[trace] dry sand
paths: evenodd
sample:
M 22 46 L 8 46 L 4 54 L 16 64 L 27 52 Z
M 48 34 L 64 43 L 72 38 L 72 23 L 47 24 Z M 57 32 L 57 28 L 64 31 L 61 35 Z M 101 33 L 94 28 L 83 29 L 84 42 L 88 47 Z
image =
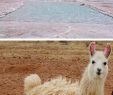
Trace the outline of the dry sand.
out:
M 72 79 L 72 80 L 81 78 L 81 75 L 84 70 L 84 69 L 88 63 L 89 58 L 88 51 L 88 46 L 89 42 L 64 42 L 66 41 L 60 42 L 53 42 L 49 41 L 51 42 L 0 42 L 0 94 L 3 95 L 23 95 L 23 81 L 24 77 L 32 73 L 36 73 L 39 74 L 39 75 L 43 81 L 43 82 L 48 80 L 53 77 L 61 75 Z M 109 72 L 105 86 L 105 95 L 111 95 L 111 93 L 113 89 L 113 57 L 112 53 L 110 58 L 109 65 Z M 97 42 L 97 49 L 102 50 L 106 42 Z M 113 41 L 112 43 L 112 48 L 113 46 Z

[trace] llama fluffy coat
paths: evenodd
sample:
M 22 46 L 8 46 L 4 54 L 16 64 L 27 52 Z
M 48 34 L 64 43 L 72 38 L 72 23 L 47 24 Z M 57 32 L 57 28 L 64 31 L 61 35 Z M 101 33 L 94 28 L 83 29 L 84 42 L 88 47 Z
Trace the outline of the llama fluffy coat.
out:
M 39 76 L 37 74 L 33 74 L 25 78 L 24 82 L 24 86 L 25 94 L 28 95 L 104 95 L 104 85 L 108 72 L 108 68 L 107 64 L 108 60 L 107 59 L 111 51 L 111 47 L 108 44 L 104 51 L 95 51 L 95 43 L 91 43 L 90 48 L 90 52 L 91 56 L 89 65 L 86 68 L 84 72 L 81 80 L 74 83 L 73 84 L 70 80 L 66 80 L 66 78 L 60 77 L 56 78 L 44 83 L 45 84 L 41 84 L 41 80 Z
M 89 80 L 88 78 L 87 67 L 86 70 L 83 75 L 83 77 L 80 82 L 78 81 L 74 83 L 73 84 L 70 80 L 66 80 L 66 78 L 60 77 L 56 78 L 44 83 L 45 84 L 41 84 L 41 83 L 40 79 L 38 75 L 34 74 L 31 75 L 26 78 L 25 77 L 25 82 L 26 82 L 24 86 L 25 86 L 25 94 L 28 95 L 104 95 L 104 89 L 101 89 L 104 87 L 104 81 L 99 80 L 101 79 Z M 102 86 L 103 86 L 103 87 L 99 87 Z

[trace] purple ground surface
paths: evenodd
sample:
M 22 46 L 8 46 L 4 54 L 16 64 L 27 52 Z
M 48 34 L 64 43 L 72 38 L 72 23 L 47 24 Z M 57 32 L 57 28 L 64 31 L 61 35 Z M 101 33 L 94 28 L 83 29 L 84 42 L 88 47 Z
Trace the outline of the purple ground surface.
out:
M 113 24 L 103 25 L 105 24 L 95 24 L 75 23 L 51 23 L 47 22 L 43 23 L 35 22 L 15 21 L 0 21 L 0 38 L 24 38 L 22 39 L 29 38 L 76 38 L 74 39 L 79 38 L 113 38 Z M 76 3 L 78 2 L 83 3 L 89 6 L 89 5 L 93 8 L 94 8 L 98 11 L 103 13 L 109 16 L 113 16 L 113 4 L 112 0 L 92 0 L 94 1 L 86 0 L 23 0 L 25 1 L 19 0 L 3 0 L 5 1 L 0 1 L 0 17 L 3 17 L 7 15 L 8 14 L 12 13 L 12 12 L 17 10 L 23 6 L 25 2 L 34 1 L 38 2 L 39 1 L 46 2 L 50 1 L 49 2 L 55 1 L 53 2 L 63 2 L 65 1 L 69 3 L 69 1 L 74 2 L 72 3 Z

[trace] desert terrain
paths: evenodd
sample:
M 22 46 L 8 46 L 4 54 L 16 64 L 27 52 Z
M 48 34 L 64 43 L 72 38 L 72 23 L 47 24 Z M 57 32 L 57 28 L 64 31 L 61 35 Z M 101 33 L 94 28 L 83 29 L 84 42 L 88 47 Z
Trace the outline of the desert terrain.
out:
M 112 30 L 113 24 L 113 0 L 1 0 L 0 3 L 0 38 L 6 39 L 9 38 L 21 38 L 25 39 L 30 38 L 39 38 L 37 39 L 44 38 L 71 38 L 75 38 L 73 39 L 82 38 L 113 38 L 113 28 Z M 77 6 L 76 4 L 80 5 L 81 6 Z
M 27 42 L 16 42 L 11 41 L 7 42 L 3 41 L 4 42 L 0 42 L 0 95 L 24 95 L 24 91 L 23 82 L 24 78 L 30 74 L 35 73 L 39 75 L 41 77 L 42 81 L 43 82 L 47 81 L 50 79 L 61 75 L 65 77 L 69 78 L 73 81 L 76 79 L 80 79 L 83 72 L 88 63 L 89 59 L 89 55 L 88 46 L 89 42 L 64 42 L 66 41 L 54 42 L 51 41 L 47 42 L 31 42 L 33 41 Z M 111 93 L 113 90 L 113 57 L 112 52 L 110 57 L 109 64 L 109 73 L 106 81 L 105 88 L 105 95 L 111 95 Z M 107 42 L 97 42 L 97 49 L 99 50 L 103 50 L 103 48 Z M 113 48 L 113 42 L 110 42 L 112 46 Z

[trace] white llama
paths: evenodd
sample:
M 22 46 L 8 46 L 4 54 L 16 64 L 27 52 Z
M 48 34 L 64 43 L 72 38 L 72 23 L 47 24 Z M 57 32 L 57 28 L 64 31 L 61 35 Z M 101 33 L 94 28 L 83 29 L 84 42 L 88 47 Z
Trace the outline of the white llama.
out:
M 96 51 L 95 48 L 95 42 L 92 42 L 90 45 L 90 60 L 89 64 L 86 68 L 83 75 L 81 80 L 80 82 L 78 81 L 74 83 L 68 80 L 67 82 L 66 78 L 59 77 L 54 79 L 49 80 L 51 81 L 46 82 L 43 84 L 41 84 L 41 80 L 37 74 L 33 74 L 25 78 L 24 82 L 24 86 L 25 94 L 28 95 L 104 95 L 104 86 L 107 74 L 108 74 L 108 58 L 110 54 L 111 50 L 111 47 L 108 43 L 106 46 L 103 51 Z

